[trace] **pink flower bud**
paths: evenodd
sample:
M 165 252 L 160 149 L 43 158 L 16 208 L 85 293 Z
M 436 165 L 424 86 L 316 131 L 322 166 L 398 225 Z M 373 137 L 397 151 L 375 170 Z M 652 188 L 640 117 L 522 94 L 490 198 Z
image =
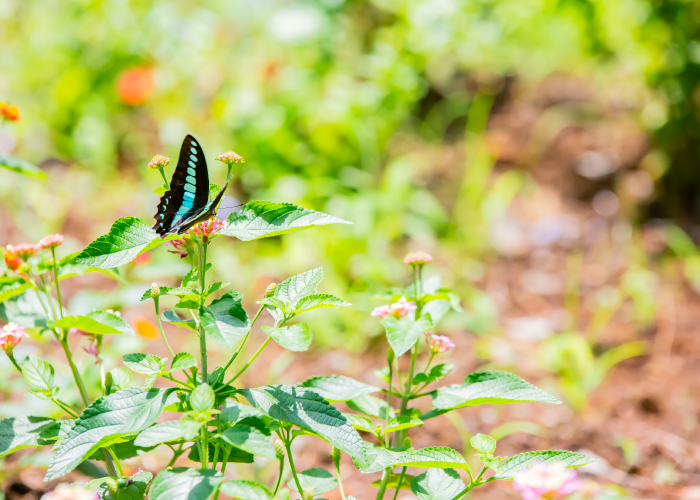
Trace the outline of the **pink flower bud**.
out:
M 520 491 L 523 500 L 539 500 L 545 498 L 549 499 L 558 496 L 564 496 L 569 495 L 579 490 L 582 486 L 582 481 L 578 478 L 575 470 L 568 469 L 560 463 L 549 466 L 544 463 L 540 463 L 530 469 L 517 475 L 514 481 L 514 486 L 516 490 Z
M 91 345 L 91 346 L 87 348 L 83 347 L 83 350 L 88 354 L 95 357 L 95 365 L 98 365 L 100 361 L 98 348 L 97 345 Z
M 447 336 L 440 335 L 436 335 L 429 332 L 425 332 L 426 339 L 426 343 L 431 350 L 436 353 L 443 353 L 449 350 L 451 348 L 456 346 Z
M 5 325 L 0 331 L 0 348 L 6 351 L 11 351 L 20 342 L 23 337 L 29 337 L 24 328 L 12 322 Z
M 411 265 L 420 265 L 428 263 L 432 261 L 433 257 L 429 254 L 425 252 L 419 251 L 421 252 L 414 252 L 407 254 L 403 261 L 405 263 Z
M 163 168 L 169 164 L 170 160 L 170 158 L 160 155 L 155 155 L 149 163 L 148 166 L 150 168 Z
M 53 249 L 63 244 L 63 236 L 60 234 L 51 234 L 53 235 L 48 235 L 43 238 L 38 242 L 36 246 L 40 249 Z
M 217 157 L 216 160 L 220 161 L 229 166 L 235 163 L 243 163 L 245 160 L 241 156 L 236 153 L 232 151 L 229 151 Z
M 166 241 L 165 245 L 174 247 L 172 250 L 168 250 L 168 252 L 173 253 L 179 255 L 182 259 L 188 255 L 188 251 L 186 247 L 187 242 L 182 238 L 176 240 Z
M 36 245 L 27 243 L 25 244 L 21 244 L 16 246 L 10 245 L 7 246 L 7 250 L 12 252 L 18 257 L 24 261 L 26 261 L 31 257 L 37 253 L 39 249 Z
M 374 308 L 371 313 L 371 316 L 384 318 L 389 315 L 393 312 L 390 305 L 383 305 Z

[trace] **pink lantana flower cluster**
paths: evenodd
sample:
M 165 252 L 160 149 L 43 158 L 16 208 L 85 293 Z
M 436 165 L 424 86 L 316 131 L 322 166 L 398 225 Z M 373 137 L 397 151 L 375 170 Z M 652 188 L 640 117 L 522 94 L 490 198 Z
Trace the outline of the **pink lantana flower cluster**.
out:
M 534 467 L 516 476 L 514 482 L 514 486 L 516 490 L 520 491 L 523 500 L 527 500 L 554 499 L 569 495 L 579 490 L 582 486 L 582 481 L 578 478 L 575 470 L 568 469 L 560 463 L 549 466 L 543 462 Z
M 100 496 L 99 493 L 91 491 L 80 485 L 59 484 L 54 490 L 45 494 L 41 498 L 41 500 L 100 500 Z
M 418 252 L 413 252 L 406 255 L 402 261 L 406 264 L 413 265 L 422 265 L 430 262 L 434 259 L 431 255 L 425 252 L 420 251 Z
M 52 250 L 63 244 L 63 236 L 60 234 L 45 235 L 37 244 L 25 243 L 17 245 L 7 245 L 4 255 L 4 261 L 7 268 L 13 271 L 17 271 L 22 267 L 23 263 L 27 261 L 41 250 L 47 249 Z
M 11 252 L 22 260 L 26 261 L 37 253 L 39 249 L 37 245 L 26 243 L 25 244 L 15 245 L 8 245 L 7 250 Z
M 173 246 L 173 249 L 169 249 L 168 252 L 173 253 L 179 255 L 182 259 L 188 255 L 187 241 L 183 238 L 181 238 L 176 240 L 166 241 L 165 246 Z
M 228 151 L 218 156 L 216 159 L 229 166 L 236 163 L 242 163 L 246 161 L 243 158 L 243 157 L 232 151 Z
M 425 339 L 426 343 L 432 352 L 437 353 L 443 353 L 456 346 L 447 336 L 441 335 L 436 335 L 430 332 L 425 332 Z
M 48 235 L 43 238 L 37 243 L 36 247 L 39 249 L 54 249 L 59 246 L 63 244 L 63 235 L 59 234 L 51 234 L 53 235 Z
M 149 168 L 156 168 L 161 169 L 168 165 L 171 159 L 162 155 L 155 155 L 151 160 L 148 165 Z
M 200 236 L 206 244 L 213 235 L 218 233 L 225 228 L 225 222 L 215 217 L 213 217 L 208 220 L 195 225 L 187 231 L 186 236 L 192 237 L 193 236 Z
M 373 309 L 370 316 L 384 318 L 391 315 L 399 318 L 408 315 L 410 311 L 415 310 L 417 307 L 414 302 L 409 302 L 405 297 L 401 297 L 398 302 L 388 305 L 379 306 Z
M 29 336 L 24 328 L 14 323 L 10 322 L 0 329 L 0 348 L 7 352 L 11 352 L 15 346 L 19 344 L 23 337 L 29 337 Z

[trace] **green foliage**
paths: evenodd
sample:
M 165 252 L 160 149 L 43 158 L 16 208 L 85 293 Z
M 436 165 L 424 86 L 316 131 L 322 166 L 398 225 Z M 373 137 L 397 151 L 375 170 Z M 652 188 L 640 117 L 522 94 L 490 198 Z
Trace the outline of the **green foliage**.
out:
M 445 468 L 447 469 L 431 469 L 413 478 L 410 484 L 411 491 L 421 500 L 450 500 L 463 490 L 466 486 L 455 469 Z
M 132 327 L 124 320 L 116 314 L 105 311 L 94 311 L 85 315 L 67 316 L 57 321 L 52 322 L 48 325 L 54 328 L 60 328 L 64 329 L 73 328 L 89 333 L 98 334 L 123 334 L 136 335 Z
M 205 310 L 204 318 L 205 330 L 212 340 L 221 345 L 228 347 L 232 347 L 243 338 L 250 328 L 250 321 L 241 303 L 243 297 L 240 293 L 231 291 L 226 293 L 220 298 L 213 301 Z
M 252 405 L 271 417 L 300 427 L 316 433 L 329 443 L 359 460 L 364 460 L 364 451 L 362 441 L 357 432 L 347 421 L 338 410 L 313 391 L 303 388 L 280 385 L 263 387 L 256 389 L 243 389 L 239 391 Z
M 52 479 L 65 475 L 98 449 L 125 440 L 125 436 L 139 432 L 153 424 L 164 408 L 174 401 L 174 389 L 152 389 L 148 391 L 141 389 L 127 389 L 111 395 L 100 398 L 90 405 L 76 421 L 74 427 L 59 442 L 47 472 L 47 478 Z
M 270 500 L 272 497 L 272 493 L 264 486 L 254 481 L 242 480 L 230 480 L 221 484 L 220 491 L 229 496 L 241 500 Z
M 149 491 L 149 500 L 210 500 L 223 481 L 223 475 L 218 471 L 209 469 L 205 470 L 182 467 L 164 470 L 155 477 Z
M 51 418 L 26 416 L 19 416 L 0 420 L 0 458 L 21 449 L 40 446 L 49 443 L 49 439 L 56 424 L 56 420 Z
M 282 347 L 288 350 L 296 352 L 305 351 L 310 347 L 313 337 L 307 323 L 295 324 L 297 325 L 278 327 L 263 327 L 263 331 L 270 336 Z
M 427 374 L 422 372 L 415 375 L 413 381 L 414 385 L 423 383 L 427 385 L 440 379 L 446 376 L 451 372 L 454 367 L 454 365 L 450 363 L 442 363 L 437 365 L 433 366 Z
M 190 405 L 195 413 L 200 414 L 205 414 L 214 408 L 215 396 L 213 389 L 208 384 L 204 383 L 197 386 L 191 393 L 189 399 Z
M 59 389 L 54 384 L 54 376 L 55 374 L 53 366 L 44 360 L 30 355 L 25 358 L 21 364 L 22 372 L 25 378 L 32 388 L 32 394 L 39 395 L 49 399 L 55 396 Z
M 318 468 L 313 468 L 299 472 L 298 475 L 299 482 L 302 488 L 301 492 L 298 489 L 294 480 L 290 480 L 286 485 L 291 489 L 297 492 L 306 494 L 308 492 L 314 496 L 327 492 L 336 488 L 338 483 L 334 476 L 329 472 L 324 469 Z
M 230 445 L 252 454 L 259 455 L 272 459 L 276 459 L 276 453 L 272 437 L 270 432 L 264 425 L 261 420 L 254 417 L 249 417 L 229 428 L 222 433 L 220 439 L 224 441 Z
M 355 380 L 349 377 L 336 375 L 320 376 L 310 378 L 301 383 L 300 386 L 311 389 L 322 397 L 330 402 L 337 402 L 346 401 L 357 398 L 364 395 L 379 391 L 379 388 Z
M 14 276 L 0 276 L 0 302 L 3 302 L 16 296 L 23 294 L 27 289 L 32 288 L 31 284 L 22 278 Z
M 463 457 L 455 450 L 445 447 L 431 447 L 414 450 L 402 451 L 394 451 L 379 447 L 368 445 L 366 449 L 366 461 L 362 462 L 353 456 L 353 459 L 357 467 L 364 473 L 378 472 L 389 467 L 399 466 L 433 468 L 459 468 L 467 470 L 469 468 Z
M 141 431 L 136 438 L 134 444 L 140 447 L 149 447 L 168 442 L 175 442 L 181 440 L 184 436 L 180 421 L 170 421 L 156 424 Z
M 487 371 L 474 373 L 468 376 L 463 384 L 456 384 L 443 387 L 432 392 L 433 404 L 437 409 L 452 409 L 483 404 L 502 404 L 518 402 L 536 401 L 554 404 L 561 404 L 557 399 L 513 374 L 500 371 Z
M 46 174 L 36 166 L 24 160 L 3 154 L 0 154 L 0 168 L 4 168 L 24 175 L 37 178 L 42 180 L 46 180 Z
M 552 450 L 537 451 L 522 453 L 514 456 L 507 459 L 501 464 L 495 477 L 499 479 L 514 479 L 517 475 L 534 467 L 538 464 L 543 463 L 549 466 L 560 463 L 569 468 L 579 467 L 596 461 L 598 460 L 572 451 Z
M 350 224 L 350 222 L 316 211 L 299 207 L 292 204 L 261 201 L 250 201 L 240 211 L 234 212 L 227 218 L 227 226 L 221 234 L 233 236 L 243 241 L 248 241 L 277 235 L 320 225 L 337 224 Z
M 412 348 L 425 332 L 432 328 L 432 322 L 426 318 L 420 318 L 415 320 L 409 316 L 398 318 L 392 316 L 388 316 L 380 321 L 386 330 L 387 338 L 397 358 Z

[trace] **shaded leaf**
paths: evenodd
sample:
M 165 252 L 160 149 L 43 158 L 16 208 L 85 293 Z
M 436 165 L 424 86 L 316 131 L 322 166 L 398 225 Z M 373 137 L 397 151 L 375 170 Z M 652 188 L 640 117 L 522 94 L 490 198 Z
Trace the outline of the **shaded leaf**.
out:
M 346 376 L 332 375 L 328 376 L 319 376 L 310 378 L 298 385 L 310 389 L 331 402 L 338 402 L 350 400 L 368 394 L 379 391 L 378 387 L 363 383 Z
M 162 320 L 166 322 L 174 324 L 179 327 L 185 327 L 190 329 L 196 331 L 198 330 L 195 319 L 181 319 L 174 310 L 165 310 L 161 315 Z
M 193 354 L 183 352 L 175 355 L 170 368 L 170 372 L 181 370 L 185 370 L 189 368 L 197 366 L 197 362 Z
M 55 426 L 57 421 L 53 419 L 44 417 L 20 416 L 0 420 L 0 458 L 21 449 L 40 446 L 48 443 L 42 436 L 45 432 Z
M 434 468 L 423 473 L 414 478 L 411 482 L 411 491 L 421 500 L 450 500 L 465 489 L 465 485 L 458 473 L 454 469 L 448 468 L 444 469 Z
M 222 484 L 220 488 L 221 492 L 233 498 L 241 500 L 270 500 L 272 497 L 272 493 L 264 486 L 256 482 L 247 480 L 230 480 Z
M 220 472 L 210 469 L 197 469 L 181 467 L 161 471 L 154 480 L 149 491 L 149 500 L 208 500 L 212 498 L 215 492 L 223 481 L 224 477 Z
M 306 351 L 310 347 L 313 337 L 308 325 L 304 323 L 294 325 L 279 327 L 262 326 L 262 330 L 269 335 L 282 347 L 291 351 L 297 352 Z
M 177 441 L 181 440 L 184 436 L 180 423 L 181 422 L 176 420 L 156 424 L 148 428 L 141 431 L 136 438 L 134 442 L 135 445 L 141 447 L 149 447 L 168 442 Z
M 164 370 L 167 363 L 167 359 L 162 359 L 155 355 L 139 353 L 131 353 L 123 356 L 123 362 L 130 370 L 139 373 L 149 375 L 160 374 Z
M 7 169 L 20 174 L 37 178 L 42 180 L 46 180 L 47 176 L 41 169 L 27 161 L 4 154 L 0 154 L 0 167 Z
M 191 406 L 194 412 L 201 414 L 203 414 L 214 408 L 215 396 L 213 389 L 206 383 L 204 383 L 199 385 L 190 393 L 189 400 Z
M 314 496 L 327 492 L 337 487 L 337 480 L 331 473 L 324 469 L 318 468 L 313 468 L 302 471 L 297 474 L 300 484 L 303 490 L 301 493 L 305 493 L 308 491 L 312 491 Z M 295 482 L 292 478 L 287 484 L 289 488 L 295 491 L 299 491 Z
M 243 241 L 247 241 L 276 235 L 320 225 L 335 224 L 351 224 L 342 219 L 309 209 L 298 207 L 292 204 L 261 201 L 250 201 L 240 211 L 231 213 L 227 219 L 227 226 L 220 234 L 233 236 Z
M 432 367 L 428 373 L 419 373 L 414 376 L 413 383 L 414 385 L 418 384 L 427 383 L 428 384 L 440 379 L 449 374 L 453 370 L 454 365 L 450 363 L 443 363 Z
M 450 409 L 483 404 L 502 404 L 518 402 L 533 401 L 557 404 L 562 403 L 554 397 L 511 373 L 502 371 L 477 372 L 467 376 L 463 384 L 456 384 L 443 387 L 432 392 L 433 404 L 437 409 Z
M 243 422 L 237 424 L 226 430 L 221 434 L 220 438 L 232 446 L 236 447 L 249 453 L 264 456 L 271 459 L 276 459 L 276 452 L 273 440 L 269 432 L 262 424 L 258 427 L 250 425 L 246 425 L 245 421 L 251 420 L 247 419 Z
M 382 325 L 384 326 L 387 334 L 387 338 L 397 358 L 412 348 L 424 332 L 428 331 L 432 327 L 432 323 L 427 319 L 422 317 L 414 321 L 411 317 L 407 316 L 400 318 L 393 316 L 387 316 L 381 320 Z
M 208 307 L 215 317 L 218 332 L 211 335 L 212 340 L 226 347 L 232 347 L 245 336 L 250 327 L 250 321 L 241 303 L 242 299 L 242 293 L 231 291 L 226 293 L 220 298 L 213 301 Z
M 21 294 L 29 288 L 33 288 L 31 284 L 19 277 L 5 276 L 0 277 L 0 303 Z
M 395 418 L 395 411 L 387 405 L 386 401 L 380 399 L 369 395 L 363 395 L 347 402 L 348 407 L 361 413 L 378 418 L 386 419 L 386 412 L 388 408 L 390 418 Z
M 537 451 L 522 453 L 509 458 L 502 462 L 495 477 L 499 479 L 513 479 L 520 473 L 527 471 L 539 464 L 543 463 L 549 466 L 560 463 L 569 468 L 573 468 L 585 465 L 597 461 L 597 459 L 578 453 L 572 451 L 556 450 L 548 450 L 544 451 Z

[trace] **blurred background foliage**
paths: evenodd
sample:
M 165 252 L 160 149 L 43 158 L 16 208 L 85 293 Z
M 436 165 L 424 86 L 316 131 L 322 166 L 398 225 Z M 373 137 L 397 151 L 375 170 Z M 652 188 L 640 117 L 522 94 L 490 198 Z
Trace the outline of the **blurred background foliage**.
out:
M 4 172 L 0 189 L 3 208 L 27 239 L 60 230 L 72 238 L 75 251 L 104 231 L 117 216 L 134 215 L 150 220 L 158 198 L 150 192 L 159 182 L 157 173 L 144 167 L 156 152 L 175 157 L 184 134 L 192 133 L 205 145 L 213 180 L 223 177 L 223 167 L 210 159 L 231 147 L 245 158 L 227 200 L 228 208 L 253 198 L 292 202 L 351 220 L 355 226 L 327 228 L 244 245 L 234 243 L 218 248 L 218 273 L 247 295 L 258 293 L 268 282 L 321 264 L 326 270 L 325 290 L 344 296 L 359 307 L 320 316 L 320 342 L 364 348 L 367 331 L 380 334 L 379 325 L 366 319 L 369 293 L 406 278 L 406 270 L 397 259 L 410 249 L 434 251 L 450 286 L 460 289 L 472 311 L 453 325 L 484 333 L 498 329 L 493 303 L 471 283 L 482 278 L 485 263 L 499 254 L 513 254 L 511 204 L 516 197 L 539 197 L 538 185 L 548 180 L 550 150 L 568 130 L 592 130 L 594 139 L 567 155 L 564 163 L 577 173 L 553 181 L 577 201 L 599 203 L 595 211 L 612 221 L 672 215 L 692 220 L 697 214 L 698 114 L 697 72 L 700 67 L 700 6 L 694 2 L 635 0 L 612 2 L 585 0 L 386 0 L 230 1 L 4 0 L 0 6 L 0 96 L 21 107 L 22 119 L 17 126 L 0 129 L 0 150 L 38 164 L 50 177 L 45 183 Z M 174 273 L 173 257 L 161 250 L 130 278 L 143 282 Z M 539 224 L 545 239 L 573 223 L 560 219 Z

